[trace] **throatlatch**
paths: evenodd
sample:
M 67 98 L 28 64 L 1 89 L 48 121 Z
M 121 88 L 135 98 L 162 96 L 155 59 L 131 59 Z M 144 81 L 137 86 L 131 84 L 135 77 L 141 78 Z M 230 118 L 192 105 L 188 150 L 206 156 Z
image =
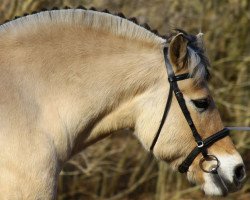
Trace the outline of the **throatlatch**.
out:
M 165 46 L 163 50 L 164 54 L 165 63 L 167 71 L 169 84 L 170 84 L 169 93 L 166 104 L 163 116 L 160 125 L 156 134 L 150 147 L 150 151 L 152 152 L 157 141 L 165 121 L 168 113 L 170 109 L 173 96 L 173 92 L 175 94 L 176 98 L 186 120 L 192 132 L 194 138 L 197 144 L 197 145 L 190 153 L 178 168 L 179 172 L 183 173 L 187 172 L 192 163 L 199 153 L 202 153 L 203 157 L 200 161 L 200 166 L 203 171 L 209 173 L 216 173 L 218 167 L 219 167 L 220 163 L 216 156 L 208 154 L 207 149 L 209 147 L 214 143 L 219 140 L 229 135 L 229 129 L 225 128 L 218 132 L 203 140 L 201 136 L 198 132 L 192 119 L 189 111 L 186 105 L 185 98 L 184 100 L 183 94 L 180 90 L 177 82 L 180 81 L 191 78 L 189 73 L 179 75 L 175 75 L 172 67 L 168 59 L 168 50 Z M 213 160 L 217 162 L 216 167 L 209 171 L 204 169 L 202 165 L 204 161 L 210 161 Z

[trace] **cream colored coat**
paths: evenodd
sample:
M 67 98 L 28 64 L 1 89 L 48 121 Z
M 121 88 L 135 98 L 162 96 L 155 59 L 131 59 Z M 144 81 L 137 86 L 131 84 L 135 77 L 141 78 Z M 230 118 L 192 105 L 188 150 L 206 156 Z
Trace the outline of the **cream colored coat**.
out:
M 73 155 L 115 131 L 125 128 L 132 128 L 144 147 L 148 150 L 161 120 L 168 92 L 167 74 L 165 69 L 162 49 L 166 41 L 143 28 L 125 19 L 107 14 L 91 11 L 86 11 L 78 10 L 48 11 L 33 15 L 27 16 L 0 26 L 0 148 L 0 199 L 54 199 L 56 195 L 56 181 L 63 164 Z M 174 168 L 180 163 L 195 145 L 193 138 L 179 107 L 174 99 L 167 119 L 154 151 L 155 156 L 171 163 Z M 206 97 L 210 94 L 206 85 L 202 87 L 195 87 L 192 80 L 188 80 L 179 84 L 183 91 L 193 118 L 200 132 L 206 137 L 221 129 L 223 126 L 216 108 L 212 106 L 210 110 L 200 115 L 191 104 L 189 100 Z M 212 152 L 228 162 L 232 162 L 236 165 L 243 162 L 235 150 L 229 138 L 225 138 L 210 148 Z M 212 182 L 212 178 L 200 171 L 196 160 L 188 173 L 189 179 L 203 185 L 205 192 L 209 194 L 222 194 L 222 190 Z M 232 169 L 228 168 L 224 175 L 232 179 L 231 174 Z M 176 67 L 175 57 L 171 56 L 172 65 Z M 181 70 L 176 72 L 188 71 L 188 67 Z M 200 63 L 191 62 L 193 67 Z M 192 55 L 196 54 L 189 49 Z M 183 51 L 188 51 L 186 46 Z

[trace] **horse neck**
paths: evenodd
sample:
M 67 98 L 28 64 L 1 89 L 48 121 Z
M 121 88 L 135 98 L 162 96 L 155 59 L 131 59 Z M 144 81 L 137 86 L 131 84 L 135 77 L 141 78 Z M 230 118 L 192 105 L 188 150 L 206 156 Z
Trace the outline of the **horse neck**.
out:
M 81 78 L 80 84 L 77 85 L 78 89 L 75 97 L 77 102 L 73 116 L 79 116 L 69 123 L 74 143 L 72 152 L 75 153 L 116 131 L 125 128 L 129 128 L 134 129 L 135 123 L 138 113 L 136 106 L 141 96 L 154 87 L 161 78 L 164 68 L 159 69 L 163 60 L 162 53 L 160 47 L 151 46 L 148 44 L 144 44 L 139 42 L 126 40 L 125 38 L 104 37 L 100 37 L 98 43 L 91 43 L 87 49 L 91 49 L 91 55 L 88 55 L 87 63 L 76 65 L 84 74 Z M 87 45 L 87 40 L 82 43 Z M 69 109 L 72 110 L 72 105 Z
M 93 68 L 88 70 L 87 76 L 79 86 L 81 96 L 78 96 L 78 104 L 76 109 L 79 114 L 75 124 L 81 124 L 80 130 L 75 132 L 76 135 L 72 134 L 74 138 L 75 142 L 73 150 L 73 154 L 118 130 L 126 128 L 134 129 L 135 124 L 137 117 L 139 114 L 137 107 L 138 101 L 161 80 L 164 68 L 159 69 L 163 58 L 160 48 L 152 50 L 152 47 L 147 47 L 142 44 L 137 44 L 132 41 L 110 38 L 110 41 L 100 45 L 97 50 L 93 50 L 93 57 L 90 62 Z M 103 39 L 103 41 L 108 41 L 109 39 Z
M 17 61 L 18 63 L 23 62 L 27 66 L 35 65 L 35 68 L 27 68 L 27 71 L 32 71 L 33 75 L 37 76 L 35 85 L 47 95 L 39 95 L 38 101 L 40 105 L 42 112 L 39 122 L 44 131 L 50 134 L 59 153 L 62 160 L 68 159 L 68 157 L 115 131 L 125 128 L 134 128 L 136 119 L 139 112 L 136 108 L 139 99 L 159 83 L 165 75 L 163 64 L 162 46 L 141 41 L 112 35 L 105 32 L 88 29 L 79 27 L 75 28 L 69 28 L 57 27 L 53 25 L 44 30 L 37 29 L 33 34 L 24 34 L 20 36 L 21 47 L 15 39 L 12 47 L 22 59 Z M 11 44 L 11 36 L 8 36 L 8 44 Z M 20 52 L 25 52 L 25 54 L 20 54 Z

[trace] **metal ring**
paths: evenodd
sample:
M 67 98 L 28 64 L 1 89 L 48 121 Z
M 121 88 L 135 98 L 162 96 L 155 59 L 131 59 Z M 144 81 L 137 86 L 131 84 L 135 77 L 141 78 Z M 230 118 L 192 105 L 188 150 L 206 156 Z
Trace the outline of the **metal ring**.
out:
M 197 143 L 197 147 L 200 148 L 202 148 L 204 145 L 203 141 L 198 141 Z
M 207 173 L 217 173 L 217 169 L 219 168 L 220 164 L 220 162 L 216 156 L 208 154 L 206 157 L 202 157 L 200 160 L 199 165 L 202 170 L 203 171 Z M 213 165 L 213 166 L 210 170 L 206 170 L 203 165 L 205 162 L 209 162 L 210 161 L 216 161 L 215 165 Z

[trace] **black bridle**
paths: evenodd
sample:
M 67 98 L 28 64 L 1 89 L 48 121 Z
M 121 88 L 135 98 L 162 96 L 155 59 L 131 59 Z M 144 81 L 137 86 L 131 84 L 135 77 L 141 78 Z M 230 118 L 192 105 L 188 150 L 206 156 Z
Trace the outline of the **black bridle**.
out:
M 189 73 L 181 74 L 176 76 L 171 65 L 168 59 L 168 50 L 166 46 L 163 50 L 164 54 L 165 63 L 167 71 L 168 76 L 168 80 L 170 84 L 169 93 L 164 112 L 159 128 L 156 134 L 150 147 L 150 151 L 152 152 L 157 141 L 169 111 L 174 93 L 180 107 L 191 130 L 194 138 L 197 144 L 197 145 L 190 153 L 178 168 L 179 172 L 183 173 L 187 172 L 192 163 L 199 153 L 202 153 L 203 157 L 200 161 L 200 166 L 203 171 L 209 173 L 216 173 L 217 169 L 220 164 L 218 159 L 213 155 L 208 154 L 207 149 L 209 147 L 214 143 L 219 140 L 229 135 L 229 129 L 225 128 L 205 139 L 202 139 L 201 135 L 198 132 L 192 119 L 189 111 L 186 105 L 185 100 L 182 93 L 179 88 L 177 82 L 180 81 L 191 78 Z M 216 161 L 216 165 L 213 169 L 209 170 L 205 170 L 203 166 L 203 162 L 208 161 L 212 161 L 210 160 Z

